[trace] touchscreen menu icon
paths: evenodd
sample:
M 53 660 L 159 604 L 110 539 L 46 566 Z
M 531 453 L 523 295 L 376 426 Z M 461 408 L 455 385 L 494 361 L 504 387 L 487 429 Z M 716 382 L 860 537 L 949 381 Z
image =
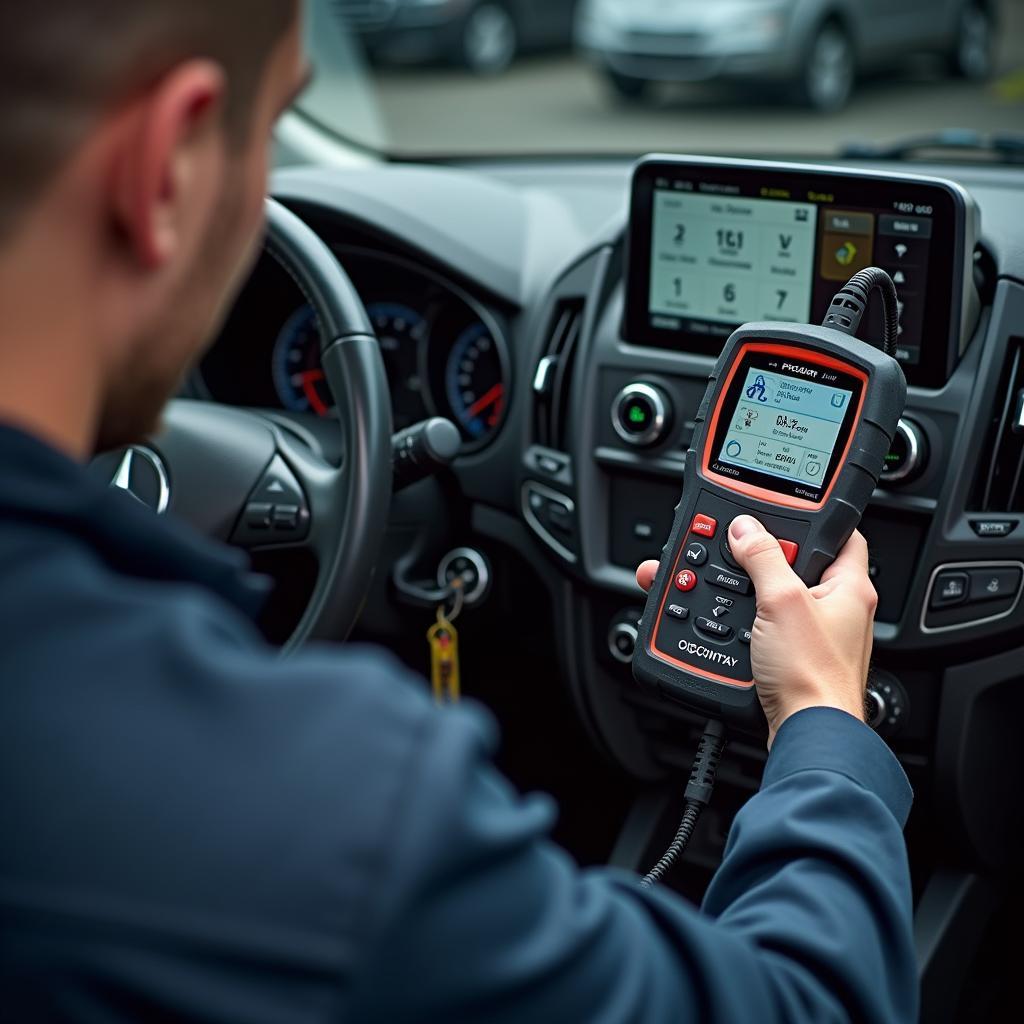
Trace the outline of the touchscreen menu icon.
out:
M 846 282 L 854 273 L 872 264 L 875 215 L 870 213 L 836 210 L 826 210 L 822 219 L 822 230 L 820 250 L 820 276 L 826 280 Z

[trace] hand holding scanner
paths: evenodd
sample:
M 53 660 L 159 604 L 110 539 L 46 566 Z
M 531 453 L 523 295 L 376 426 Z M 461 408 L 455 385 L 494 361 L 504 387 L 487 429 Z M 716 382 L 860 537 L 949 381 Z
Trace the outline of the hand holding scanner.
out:
M 756 608 L 752 583 L 732 556 L 727 542 L 729 524 L 740 514 L 754 515 L 777 538 L 789 564 L 806 584 L 813 587 L 855 529 L 875 486 L 904 407 L 907 384 L 894 357 L 853 337 L 872 287 L 880 287 L 885 300 L 887 348 L 892 348 L 896 332 L 895 291 L 884 272 L 869 268 L 855 276 L 835 297 L 822 327 L 768 322 L 745 325 L 731 335 L 715 366 L 696 418 L 697 426 L 687 458 L 685 482 L 670 536 L 641 620 L 633 668 L 638 682 L 728 725 L 755 732 L 765 727 L 751 672 L 750 639 Z M 794 657 L 814 658 L 814 650 L 794 651 Z

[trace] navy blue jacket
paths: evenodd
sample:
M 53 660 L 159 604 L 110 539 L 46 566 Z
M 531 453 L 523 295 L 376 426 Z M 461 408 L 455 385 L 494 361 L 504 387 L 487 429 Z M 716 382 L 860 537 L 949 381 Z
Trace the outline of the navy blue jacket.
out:
M 0 427 L 0 1020 L 279 1022 L 347 1021 L 576 1022 L 914 1021 L 917 1012 L 910 893 L 902 829 L 912 794 L 891 751 L 865 726 L 839 711 L 815 708 L 791 717 L 778 733 L 761 788 L 736 818 L 724 860 L 699 911 L 664 889 L 643 890 L 629 872 L 580 869 L 546 837 L 556 810 L 545 796 L 518 797 L 489 763 L 496 729 L 479 708 L 435 709 L 419 682 L 379 650 L 312 648 L 284 662 L 263 643 L 248 615 L 256 595 L 236 555 L 162 519 L 37 441 Z

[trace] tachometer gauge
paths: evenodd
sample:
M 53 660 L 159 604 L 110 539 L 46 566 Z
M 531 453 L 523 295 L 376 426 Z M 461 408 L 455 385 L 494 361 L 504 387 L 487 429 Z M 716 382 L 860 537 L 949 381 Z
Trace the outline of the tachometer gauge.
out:
M 306 304 L 290 316 L 279 332 L 273 351 L 272 368 L 274 385 L 280 400 L 286 409 L 298 412 L 313 412 L 322 417 L 333 413 L 333 401 L 321 364 L 319 324 L 312 308 Z
M 500 423 L 505 403 L 505 390 L 504 367 L 499 348 L 489 328 L 481 321 L 466 328 L 457 338 L 450 352 L 445 373 L 446 395 L 458 425 L 468 440 L 478 442 L 484 440 Z
M 429 417 L 432 413 L 427 406 L 428 399 L 424 371 L 424 348 L 429 330 L 428 322 L 420 313 L 401 303 L 381 301 L 367 305 L 367 312 L 378 339 L 391 393 L 393 420 L 395 430 L 400 430 Z

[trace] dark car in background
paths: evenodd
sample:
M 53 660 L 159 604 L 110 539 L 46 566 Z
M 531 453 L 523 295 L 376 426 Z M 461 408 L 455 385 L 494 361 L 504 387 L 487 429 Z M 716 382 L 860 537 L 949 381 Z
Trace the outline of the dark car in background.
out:
M 606 77 L 617 95 L 634 100 L 644 97 L 654 83 L 730 80 L 784 85 L 808 107 L 828 112 L 843 108 L 852 93 L 858 73 L 883 68 L 899 68 L 910 57 L 927 53 L 945 58 L 951 73 L 976 81 L 987 77 L 992 69 L 997 20 L 996 0 L 705 0 L 581 0 L 576 27 L 576 45 Z
M 526 51 L 569 47 L 571 42 L 576 0 L 332 0 L 334 7 L 354 36 L 361 40 L 369 57 L 379 63 L 414 64 L 447 61 L 481 74 L 494 74 L 505 70 L 519 54 Z

